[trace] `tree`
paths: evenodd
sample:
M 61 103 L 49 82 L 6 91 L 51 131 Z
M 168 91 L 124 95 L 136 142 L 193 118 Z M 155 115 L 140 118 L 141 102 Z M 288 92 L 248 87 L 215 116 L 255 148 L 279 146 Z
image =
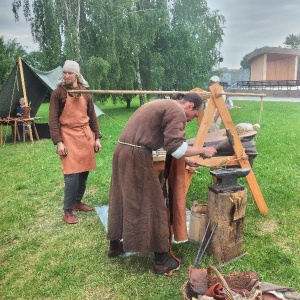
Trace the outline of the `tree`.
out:
M 16 39 L 5 41 L 3 36 L 1 36 L 0 39 L 0 90 L 2 89 L 3 85 L 6 81 L 8 78 L 18 59 L 18 57 L 26 57 L 27 55 L 26 51 L 25 50 L 16 40 Z
M 170 21 L 169 26 L 163 33 L 162 43 L 164 59 L 165 78 L 167 78 L 167 85 L 172 88 L 176 89 L 187 90 L 197 86 L 205 86 L 212 72 L 213 66 L 217 64 L 219 57 L 218 47 L 222 40 L 223 31 L 222 26 L 225 21 L 224 17 L 216 11 L 211 12 L 207 6 L 206 0 L 174 0 L 170 9 Z
M 296 49 L 300 49 L 300 34 L 297 35 L 292 34 L 288 35 L 285 39 L 285 40 L 284 44 L 289 47 L 292 48 Z
M 249 53 L 245 55 L 241 61 L 240 64 L 243 70 L 244 69 L 249 69 L 250 71 L 250 67 L 251 68 L 249 63 L 248 62 L 248 57 Z
M 224 17 L 216 11 L 210 11 L 205 0 L 125 0 L 121 1 L 115 0 L 12 0 L 16 19 L 18 19 L 18 12 L 22 3 L 24 16 L 31 24 L 33 38 L 39 45 L 43 69 L 51 69 L 62 63 L 66 59 L 72 59 L 79 62 L 83 73 L 93 89 L 125 89 L 156 90 L 160 84 L 169 89 L 190 89 L 196 86 L 201 86 L 205 85 L 219 59 L 219 46 L 222 41 Z M 128 108 L 133 95 L 124 97 Z M 140 97 L 141 105 L 146 100 Z

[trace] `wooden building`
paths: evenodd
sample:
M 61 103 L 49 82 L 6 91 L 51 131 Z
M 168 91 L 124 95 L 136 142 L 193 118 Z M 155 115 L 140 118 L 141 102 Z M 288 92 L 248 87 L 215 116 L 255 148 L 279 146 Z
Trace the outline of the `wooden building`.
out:
M 275 47 L 264 47 L 255 50 L 249 54 L 247 58 L 249 63 L 251 67 L 251 81 L 272 80 L 297 80 L 299 72 L 298 71 L 298 61 L 300 54 L 300 49 L 295 49 Z

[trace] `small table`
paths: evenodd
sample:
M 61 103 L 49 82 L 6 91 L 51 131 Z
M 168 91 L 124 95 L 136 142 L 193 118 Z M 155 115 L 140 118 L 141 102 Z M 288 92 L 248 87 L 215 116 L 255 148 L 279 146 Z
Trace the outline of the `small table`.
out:
M 27 141 L 26 140 L 26 134 L 29 134 L 30 139 L 33 144 L 33 139 L 32 128 L 33 128 L 35 135 L 36 139 L 39 140 L 39 136 L 35 125 L 35 120 L 41 119 L 41 117 L 35 117 L 33 118 L 22 118 L 21 120 L 23 123 L 23 142 Z
M 39 136 L 35 125 L 35 120 L 41 119 L 41 117 L 25 118 L 16 118 L 6 117 L 8 118 L 1 119 L 0 122 L 0 144 L 2 145 L 4 144 L 4 140 L 3 129 L 4 125 L 10 125 L 12 126 L 12 130 L 13 140 L 15 144 L 17 140 L 17 136 L 20 140 L 20 134 L 18 128 L 18 122 L 22 122 L 23 130 L 23 134 L 22 138 L 24 143 L 26 140 L 26 134 L 29 134 L 30 139 L 33 144 L 33 139 L 32 128 L 33 128 L 35 135 L 36 139 L 39 140 Z

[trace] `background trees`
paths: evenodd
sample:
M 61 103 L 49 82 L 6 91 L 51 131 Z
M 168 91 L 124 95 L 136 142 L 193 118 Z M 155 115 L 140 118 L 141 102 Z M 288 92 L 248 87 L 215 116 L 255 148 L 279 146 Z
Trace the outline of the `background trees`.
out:
M 288 47 L 296 49 L 300 49 L 300 34 L 296 35 L 295 34 L 292 34 L 288 35 L 285 39 L 285 40 L 284 44 Z
M 15 39 L 6 41 L 5 43 L 3 35 L 0 38 L 0 91 L 2 88 L 4 83 L 5 83 L 19 56 L 23 57 L 25 60 L 28 56 L 25 49 L 25 48 L 22 47 Z
M 160 84 L 164 90 L 176 89 L 181 90 L 191 89 L 196 86 L 205 86 L 213 68 L 217 64 L 219 56 L 219 45 L 222 41 L 223 32 L 222 27 L 225 21 L 224 17 L 215 11 L 210 11 L 205 0 L 111 0 L 13 0 L 13 6 L 16 19 L 19 13 L 23 13 L 26 19 L 30 23 L 34 40 L 38 43 L 41 54 L 39 65 L 44 70 L 49 70 L 63 64 L 65 59 L 72 59 L 78 61 L 82 67 L 82 71 L 93 89 L 152 89 L 157 90 Z M 34 65 L 38 63 L 35 54 Z M 19 11 L 23 6 L 23 12 Z

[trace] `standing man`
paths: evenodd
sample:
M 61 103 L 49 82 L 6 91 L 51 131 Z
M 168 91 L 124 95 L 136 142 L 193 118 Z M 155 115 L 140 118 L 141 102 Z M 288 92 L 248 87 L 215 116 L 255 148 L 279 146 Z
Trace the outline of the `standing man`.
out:
M 169 246 L 168 213 L 160 181 L 153 166 L 152 157 L 152 151 L 163 148 L 176 159 L 183 157 L 199 155 L 210 157 L 216 153 L 216 149 L 212 147 L 191 147 L 186 143 L 184 130 L 186 122 L 193 121 L 204 108 L 204 101 L 197 93 L 188 93 L 175 100 L 155 100 L 146 104 L 137 109 L 124 128 L 114 152 L 113 159 L 113 165 L 109 200 L 108 231 L 107 235 L 110 245 L 108 256 L 113 257 L 120 255 L 125 251 L 138 252 L 146 256 L 154 251 L 155 256 L 154 273 L 159 274 L 168 274 L 180 268 L 180 261 L 169 255 Z M 192 166 L 198 166 L 195 159 L 189 158 L 188 164 Z
M 218 112 L 217 108 L 214 114 L 213 120 L 210 126 L 209 132 L 214 132 L 220 129 L 221 123 L 222 122 L 219 111 Z M 217 76 L 215 75 L 210 78 L 210 86 L 214 84 L 216 84 L 220 85 L 220 78 Z M 233 106 L 232 102 L 233 101 L 228 98 L 228 102 L 227 99 L 224 95 L 222 97 L 226 103 L 230 103 L 229 105 Z M 223 90 L 222 92 L 224 92 Z M 228 108 L 228 105 L 227 106 Z
M 99 126 L 90 94 L 72 93 L 66 92 L 69 90 L 81 90 L 87 88 L 88 84 L 80 73 L 80 68 L 78 63 L 67 59 L 63 67 L 63 76 L 59 81 L 57 87 L 53 92 L 50 99 L 49 118 L 50 134 L 53 142 L 57 147 L 56 153 L 60 156 L 65 185 L 64 192 L 64 214 L 63 221 L 69 224 L 74 224 L 78 222 L 72 212 L 73 210 L 82 211 L 90 211 L 93 209 L 81 202 L 85 191 L 89 171 L 96 168 L 95 152 L 99 152 L 101 149 L 100 139 L 102 135 L 99 130 Z

